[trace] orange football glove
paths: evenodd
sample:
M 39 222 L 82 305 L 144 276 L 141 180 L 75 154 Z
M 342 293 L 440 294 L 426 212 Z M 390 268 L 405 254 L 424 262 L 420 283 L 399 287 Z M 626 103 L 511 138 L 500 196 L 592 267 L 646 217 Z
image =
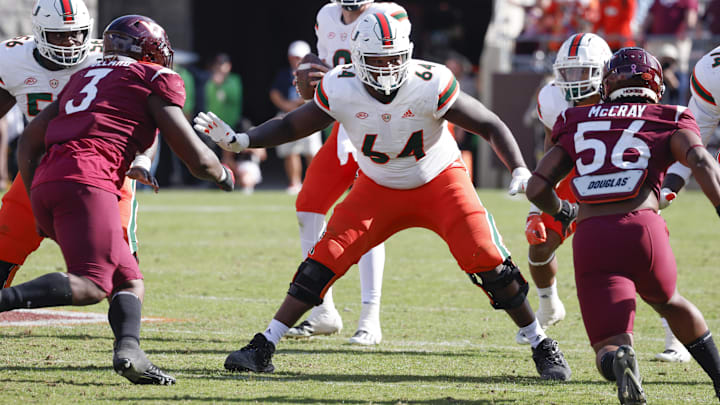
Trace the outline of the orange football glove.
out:
M 547 238 L 546 228 L 542 219 L 540 213 L 534 212 L 530 212 L 526 220 L 526 224 L 525 233 L 527 239 L 530 245 L 537 245 L 546 242 Z

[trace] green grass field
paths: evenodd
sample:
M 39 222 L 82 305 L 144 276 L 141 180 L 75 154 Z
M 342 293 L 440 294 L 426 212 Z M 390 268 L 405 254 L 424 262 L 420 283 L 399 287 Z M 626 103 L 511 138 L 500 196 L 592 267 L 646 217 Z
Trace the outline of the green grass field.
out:
M 251 196 L 210 191 L 162 191 L 157 195 L 141 193 L 139 227 L 141 267 L 146 277 L 145 316 L 171 318 L 172 322 L 142 324 L 142 346 L 155 363 L 178 378 L 176 387 L 134 386 L 111 370 L 112 334 L 108 324 L 52 327 L 0 327 L 0 404 L 21 403 L 66 404 L 170 403 L 365 404 L 617 404 L 615 386 L 599 377 L 582 323 L 575 293 L 570 244 L 561 247 L 558 253 L 560 262 L 559 291 L 568 311 L 567 319 L 549 329 L 549 335 L 558 340 L 573 371 L 572 382 L 541 382 L 535 370 L 529 347 L 514 344 L 516 328 L 505 314 L 491 309 L 486 296 L 460 271 L 443 240 L 427 230 L 413 229 L 396 235 L 388 241 L 381 314 L 384 340 L 378 347 L 362 348 L 346 344 L 356 327 L 360 309 L 359 277 L 355 268 L 335 284 L 335 301 L 346 327 L 341 334 L 304 341 L 282 340 L 274 359 L 276 373 L 268 375 L 236 374 L 223 370 L 225 355 L 245 345 L 255 332 L 264 330 L 285 294 L 291 278 L 301 259 L 293 197 L 277 192 L 259 192 Z M 717 262 L 720 252 L 718 219 L 710 204 L 698 192 L 684 192 L 665 215 L 679 267 L 679 290 L 702 310 L 713 332 L 720 330 L 718 300 L 720 288 Z M 636 321 L 636 347 L 649 404 L 717 404 L 710 381 L 696 363 L 669 364 L 653 361 L 654 354 L 662 350 L 664 334 L 657 315 L 645 303 L 639 303 Z M 528 279 L 524 225 L 528 202 L 507 197 L 503 191 L 479 190 L 482 201 L 494 215 L 508 247 Z M 51 271 L 65 271 L 61 254 L 54 242 L 46 240 L 16 277 L 16 284 Z M 72 310 L 106 313 L 107 303 Z M 532 285 L 530 299 L 535 308 L 538 298 Z

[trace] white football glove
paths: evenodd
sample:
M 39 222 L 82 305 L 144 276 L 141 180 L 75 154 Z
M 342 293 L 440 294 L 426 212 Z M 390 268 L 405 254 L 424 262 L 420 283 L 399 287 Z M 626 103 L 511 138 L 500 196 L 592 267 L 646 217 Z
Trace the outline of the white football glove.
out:
M 662 188 L 659 201 L 659 209 L 662 210 L 668 208 L 669 206 L 674 200 L 677 196 L 677 193 L 673 192 L 670 188 Z
M 218 117 L 212 112 L 208 110 L 208 113 L 200 112 L 194 119 L 194 129 L 199 132 L 207 135 L 217 144 L 222 148 L 228 151 L 238 153 L 246 149 L 249 145 L 249 136 L 245 133 L 236 134 L 232 128 Z
M 525 193 L 527 186 L 527 184 L 532 174 L 527 168 L 523 167 L 518 167 L 512 171 L 512 179 L 508 191 L 509 195 L 513 196 L 519 193 Z

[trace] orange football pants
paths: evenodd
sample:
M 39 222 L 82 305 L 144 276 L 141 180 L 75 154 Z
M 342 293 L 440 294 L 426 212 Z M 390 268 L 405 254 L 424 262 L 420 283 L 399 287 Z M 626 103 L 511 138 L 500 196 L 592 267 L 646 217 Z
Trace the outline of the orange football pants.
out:
M 401 230 L 413 227 L 426 228 L 438 234 L 447 244 L 460 267 L 468 274 L 492 270 L 502 263 L 510 254 L 503 244 L 491 214 L 485 210 L 462 163 L 458 160 L 428 183 L 415 189 L 404 190 L 387 188 L 379 185 L 360 172 L 349 194 L 335 207 L 324 234 L 308 256 L 331 269 L 339 278 L 369 250 Z
M 335 122 L 330 135 L 318 152 L 313 158 L 306 172 L 302 187 L 296 199 L 296 212 L 311 212 L 321 214 L 326 214 L 332 206 L 348 189 L 353 183 L 359 166 L 351 154 L 348 158 L 346 165 L 341 165 L 337 155 L 337 136 L 340 124 Z
M 15 264 L 22 265 L 28 256 L 38 248 L 43 238 L 37 234 L 35 221 L 32 211 L 30 201 L 23 181 L 20 175 L 17 175 L 10 188 L 3 196 L 0 208 L 0 260 Z M 126 242 L 128 239 L 128 226 L 132 226 L 130 231 L 134 234 L 136 208 L 135 206 L 133 181 L 126 177 L 122 190 L 122 197 L 119 203 L 119 207 L 125 233 Z

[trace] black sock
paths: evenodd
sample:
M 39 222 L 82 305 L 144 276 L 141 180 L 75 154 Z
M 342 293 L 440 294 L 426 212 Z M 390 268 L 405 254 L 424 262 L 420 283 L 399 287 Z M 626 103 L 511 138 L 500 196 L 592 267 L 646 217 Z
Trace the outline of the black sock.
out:
M 109 322 L 114 334 L 116 342 L 116 348 L 139 348 L 141 316 L 141 303 L 138 297 L 133 293 L 121 291 L 113 296 L 109 307 L 108 316 Z
M 613 367 L 616 351 L 607 352 L 602 356 L 601 361 L 601 365 L 602 375 L 609 381 L 616 381 L 616 376 L 615 376 Z
M 72 305 L 72 292 L 68 276 L 64 273 L 50 273 L 16 286 L 0 290 L 0 312 L 14 309 L 25 308 L 37 308 Z
M 19 266 L 18 264 L 11 263 L 0 260 L 0 288 L 4 287 L 11 274 L 15 268 Z
M 701 336 L 701 337 L 685 346 L 692 356 L 700 365 L 710 377 L 717 388 L 720 384 L 720 357 L 716 346 L 709 330 Z

